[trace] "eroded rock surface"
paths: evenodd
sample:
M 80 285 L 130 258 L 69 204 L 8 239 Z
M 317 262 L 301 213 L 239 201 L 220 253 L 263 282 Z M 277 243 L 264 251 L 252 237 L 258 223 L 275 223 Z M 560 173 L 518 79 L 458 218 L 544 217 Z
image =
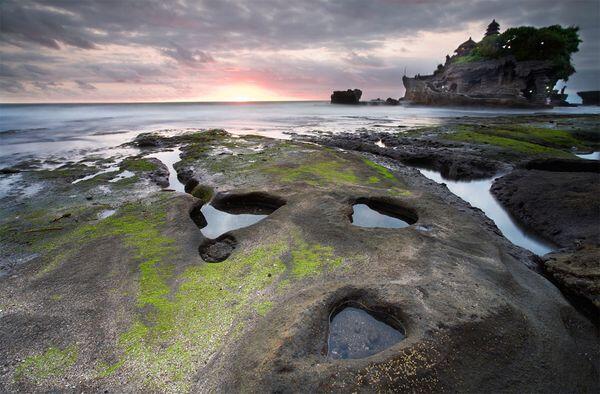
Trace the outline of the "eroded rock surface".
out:
M 145 179 L 141 163 L 135 177 L 110 184 L 103 178 L 72 184 L 52 172 L 23 174 L 46 182 L 47 192 L 17 207 L 4 198 L 1 202 L 3 244 L 27 248 L 40 254 L 0 280 L 0 358 L 7 361 L 0 382 L 9 391 L 149 391 L 250 392 L 383 391 L 480 391 L 501 392 L 594 391 L 598 384 L 598 340 L 594 326 L 578 313 L 552 284 L 529 268 L 530 254 L 508 242 L 488 218 L 438 185 L 425 179 L 414 169 L 387 161 L 391 170 L 362 155 L 308 144 L 249 136 L 234 139 L 222 131 L 200 132 L 160 141 L 162 147 L 177 143 L 183 153 L 176 169 L 191 178 L 219 193 L 255 204 L 262 201 L 278 206 L 265 220 L 229 233 L 236 245 L 224 262 L 203 262 L 197 247 L 205 241 L 190 213 L 202 201 L 186 193 L 166 193 Z M 349 301 L 396 318 L 405 330 L 406 338 L 366 358 L 347 360 L 326 357 L 330 313 Z M 407 228 L 362 228 L 350 223 L 353 202 L 382 200 L 414 212 L 416 222 Z M 58 230 L 26 232 L 43 228 L 67 209 L 73 213 Z M 110 203 L 117 213 L 100 221 L 97 214 Z M 214 154 L 226 147 L 235 154 Z M 60 169 L 79 174 L 80 168 Z
M 594 321 L 598 323 L 600 308 L 600 245 L 590 243 L 572 247 L 565 250 L 558 251 L 544 256 L 544 268 L 547 274 L 555 283 L 584 308 L 586 313 L 590 315 Z
M 600 291 L 600 256 L 599 252 L 600 236 L 600 174 L 595 172 L 567 172 L 570 168 L 566 165 L 563 172 L 532 170 L 518 170 L 496 180 L 491 188 L 492 192 L 511 214 L 527 226 L 564 249 L 543 257 L 544 272 L 568 295 L 574 297 L 576 302 L 589 313 L 594 321 L 598 319 Z M 551 162 L 550 168 L 555 169 L 556 163 Z
M 569 247 L 575 242 L 595 243 L 600 242 L 600 187 L 600 174 L 594 173 L 542 171 L 538 170 L 517 170 L 496 180 L 491 188 L 492 192 L 517 219 L 533 230 L 562 247 Z

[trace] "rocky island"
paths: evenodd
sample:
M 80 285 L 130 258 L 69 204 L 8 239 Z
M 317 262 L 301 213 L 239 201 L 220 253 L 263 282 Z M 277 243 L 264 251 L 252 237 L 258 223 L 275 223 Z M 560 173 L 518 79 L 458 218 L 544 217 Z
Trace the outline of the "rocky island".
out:
M 554 87 L 559 80 L 567 80 L 575 71 L 570 62 L 570 55 L 578 50 L 579 38 L 575 27 L 563 28 L 557 25 L 538 29 L 531 27 L 511 28 L 500 34 L 499 25 L 495 20 L 490 23 L 483 39 L 477 43 L 470 38 L 459 46 L 452 57 L 447 54 L 445 63 L 439 65 L 432 75 L 417 75 L 412 78 L 403 76 L 403 83 L 406 89 L 404 100 L 415 104 L 438 105 L 467 105 L 529 107 L 545 107 L 553 105 L 551 97 Z

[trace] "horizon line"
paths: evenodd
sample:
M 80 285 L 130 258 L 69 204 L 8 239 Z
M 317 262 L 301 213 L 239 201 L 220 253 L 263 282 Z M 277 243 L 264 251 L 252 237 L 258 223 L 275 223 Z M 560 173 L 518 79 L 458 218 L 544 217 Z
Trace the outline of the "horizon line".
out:
M 259 100 L 237 101 L 229 100 L 231 101 L 112 101 L 90 102 L 56 101 L 58 102 L 0 102 L 0 105 L 103 105 L 126 104 L 203 104 L 236 104 L 269 103 L 302 102 L 326 102 L 330 100 L 310 99 L 312 100 Z

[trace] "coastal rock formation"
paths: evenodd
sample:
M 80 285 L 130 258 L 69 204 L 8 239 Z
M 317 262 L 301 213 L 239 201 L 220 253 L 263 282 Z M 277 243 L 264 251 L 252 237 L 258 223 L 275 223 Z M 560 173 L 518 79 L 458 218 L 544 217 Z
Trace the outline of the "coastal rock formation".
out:
M 597 323 L 600 312 L 600 266 L 599 262 L 600 248 L 599 244 L 583 244 L 574 247 L 548 254 L 543 257 L 544 272 L 565 294 L 573 298 L 586 313 Z
M 334 91 L 331 97 L 331 104 L 359 104 L 362 93 L 361 89 L 349 89 L 345 91 Z
M 177 169 L 190 174 L 188 190 L 202 185 L 215 191 L 211 204 L 214 209 L 266 208 L 273 213 L 248 227 L 232 229 L 215 241 L 227 243 L 215 248 L 199 229 L 211 220 L 193 219 L 201 200 L 187 193 L 168 193 L 138 177 L 115 184 L 101 178 L 72 184 L 64 181 L 65 171 L 84 171 L 73 165 L 60 169 L 22 173 L 24 181 L 45 179 L 45 191 L 21 206 L 2 198 L 0 206 L 10 213 L 2 227 L 3 242 L 19 253 L 26 246 L 39 254 L 0 280 L 0 349 L 2 391 L 15 392 L 156 392 L 359 392 L 363 391 L 458 392 L 593 392 L 598 386 L 598 348 L 595 328 L 547 280 L 526 266 L 532 261 L 527 252 L 507 241 L 484 214 L 406 166 L 375 162 L 356 152 L 344 152 L 294 141 L 278 141 L 251 135 L 234 137 L 222 132 L 198 132 L 161 139 L 162 147 L 179 147 L 182 153 Z M 364 358 L 348 359 L 328 356 L 330 317 L 344 305 L 353 305 L 375 318 L 385 315 L 404 336 Z M 354 202 L 378 201 L 395 212 L 411 212 L 406 228 L 369 228 L 356 226 L 350 221 Z M 66 201 L 73 214 L 52 231 L 36 232 L 64 213 Z M 114 209 L 110 217 L 97 218 L 108 205 Z M 369 342 L 385 342 L 372 329 Z M 236 154 L 215 155 L 225 146 Z M 96 193 L 94 203 L 83 198 L 87 193 Z
M 513 106 L 546 106 L 547 86 L 553 86 L 556 82 L 549 74 L 552 68 L 552 63 L 543 61 L 518 62 L 513 58 L 508 58 L 481 61 L 470 63 L 447 63 L 439 73 L 427 76 L 403 77 L 403 82 L 406 89 L 405 100 L 418 104 L 453 105 L 484 105 Z
M 582 91 L 576 93 L 581 97 L 582 101 L 582 105 L 600 105 L 600 91 Z
M 600 309 L 600 266 L 598 262 L 598 252 L 600 248 L 600 202 L 597 198 L 600 194 L 600 175 L 596 172 L 570 172 L 568 167 L 564 172 L 532 170 L 518 170 L 496 180 L 490 190 L 515 218 L 537 233 L 552 241 L 563 249 L 543 257 L 542 262 L 544 272 L 567 295 L 574 297 L 580 308 L 597 320 Z
M 497 106 L 534 107 L 552 106 L 557 103 L 564 103 L 565 96 L 552 90 L 559 79 L 565 79 L 574 71 L 570 65 L 568 55 L 566 61 L 567 65 L 557 67 L 558 62 L 555 57 L 562 56 L 540 50 L 540 55 L 529 55 L 525 43 L 521 43 L 517 51 L 510 49 L 522 41 L 518 35 L 527 36 L 528 31 L 521 31 L 525 28 L 509 29 L 506 34 L 499 35 L 498 25 L 494 20 L 490 25 L 483 40 L 477 43 L 470 38 L 456 49 L 454 57 L 446 56 L 445 64 L 440 64 L 432 75 L 416 75 L 413 79 L 403 75 L 403 83 L 406 90 L 404 99 L 410 103 L 432 105 L 474 105 Z M 539 46 L 543 47 L 545 38 L 540 38 Z M 553 27 L 543 28 L 554 32 Z M 573 34 L 567 29 L 567 34 Z
M 540 235 L 561 247 L 570 247 L 574 242 L 587 243 L 595 243 L 600 241 L 600 229 L 599 225 L 600 207 L 600 174 L 589 172 L 560 172 L 533 170 L 517 170 L 496 180 L 490 190 L 504 206 L 520 221 Z

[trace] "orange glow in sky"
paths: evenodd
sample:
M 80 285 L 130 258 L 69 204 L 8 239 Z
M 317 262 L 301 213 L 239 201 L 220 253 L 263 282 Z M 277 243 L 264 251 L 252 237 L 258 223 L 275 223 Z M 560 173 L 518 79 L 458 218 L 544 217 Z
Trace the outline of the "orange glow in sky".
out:
M 241 83 L 239 84 L 232 84 L 221 86 L 217 86 L 214 90 L 210 91 L 205 95 L 196 97 L 198 101 L 220 101 L 237 102 L 260 101 L 269 101 L 292 100 L 298 98 L 283 96 L 275 92 L 257 85 L 246 83 Z

